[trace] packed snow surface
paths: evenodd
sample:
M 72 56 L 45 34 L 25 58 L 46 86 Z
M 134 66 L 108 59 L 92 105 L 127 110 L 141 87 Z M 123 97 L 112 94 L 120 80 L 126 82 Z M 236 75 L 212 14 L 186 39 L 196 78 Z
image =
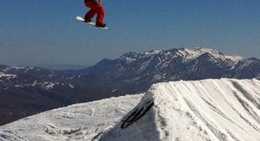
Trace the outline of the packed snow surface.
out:
M 0 127 L 0 140 L 3 141 L 63 141 L 74 141 L 78 140 L 91 141 L 154 141 L 260 141 L 260 81 L 255 79 L 249 80 L 222 79 L 216 80 L 208 79 L 210 80 L 190 81 L 181 81 L 155 84 L 144 94 L 107 99 L 83 104 L 78 104 L 63 108 L 57 109 L 26 118 L 4 126 Z M 142 113 L 145 115 L 137 117 Z

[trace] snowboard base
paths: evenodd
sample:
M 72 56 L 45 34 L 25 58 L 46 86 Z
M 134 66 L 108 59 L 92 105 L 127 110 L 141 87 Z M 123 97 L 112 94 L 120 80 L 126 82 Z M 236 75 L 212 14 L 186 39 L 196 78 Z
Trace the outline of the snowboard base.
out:
M 85 19 L 79 16 L 76 16 L 76 20 L 87 23 L 88 24 L 95 27 L 100 29 L 103 30 L 107 30 L 110 28 L 106 27 L 97 27 L 95 23 L 93 22 L 85 22 Z

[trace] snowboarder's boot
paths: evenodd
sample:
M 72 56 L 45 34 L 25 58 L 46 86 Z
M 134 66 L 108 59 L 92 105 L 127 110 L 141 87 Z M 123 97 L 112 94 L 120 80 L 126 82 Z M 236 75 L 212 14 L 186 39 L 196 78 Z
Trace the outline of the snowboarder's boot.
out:
M 106 27 L 106 24 L 99 24 L 97 22 L 95 26 L 97 27 L 101 27 L 102 28 Z
M 90 19 L 84 19 L 86 20 L 83 22 L 89 23 L 93 21 Z

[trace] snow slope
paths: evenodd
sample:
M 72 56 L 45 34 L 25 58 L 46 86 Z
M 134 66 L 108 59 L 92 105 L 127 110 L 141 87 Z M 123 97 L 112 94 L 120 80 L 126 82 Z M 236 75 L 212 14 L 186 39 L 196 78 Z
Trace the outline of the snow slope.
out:
M 79 104 L 46 112 L 41 114 L 26 118 L 10 124 L 0 127 L 0 140 L 40 141 L 83 140 L 118 141 L 215 141 L 259 141 L 260 137 L 260 81 L 255 79 L 249 80 L 223 79 L 216 80 L 208 79 L 210 80 L 190 81 L 181 81 L 155 84 L 143 95 L 126 96 L 98 101 L 84 104 Z M 133 122 L 145 109 L 149 109 L 145 115 Z M 121 128 L 123 123 L 128 123 L 129 126 Z M 151 109 L 147 108 L 153 103 Z
M 0 126 L 0 141 L 67 141 L 79 141 L 81 140 L 88 141 L 94 138 L 100 133 L 101 133 L 119 121 L 121 117 L 133 108 L 141 99 L 142 95 L 135 95 L 133 96 L 125 96 L 123 97 L 106 99 L 98 101 L 81 104 L 77 104 L 66 107 L 53 110 L 49 111 L 33 116 L 25 118 L 4 126 Z
M 157 84 L 152 86 L 139 104 L 132 112 L 136 109 L 140 109 L 147 101 L 154 100 L 154 105 L 150 111 L 142 118 L 125 129 L 120 130 L 122 122 L 118 124 L 101 138 L 101 141 L 125 141 L 138 140 L 147 141 L 151 140 L 156 141 L 226 141 L 259 141 L 260 137 L 260 80 L 242 80 L 222 79 L 220 80 L 208 80 L 187 82 L 183 81 Z M 130 115 L 128 114 L 125 119 Z

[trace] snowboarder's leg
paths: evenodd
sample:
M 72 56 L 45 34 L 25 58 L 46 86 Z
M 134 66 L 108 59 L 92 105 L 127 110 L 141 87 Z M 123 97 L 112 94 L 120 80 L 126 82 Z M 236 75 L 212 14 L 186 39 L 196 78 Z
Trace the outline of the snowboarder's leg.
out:
M 99 25 L 103 25 L 104 23 L 105 10 L 103 6 L 100 4 L 98 4 L 97 9 L 97 15 L 96 24 Z
M 90 9 L 85 15 L 84 19 L 86 20 L 84 21 L 89 21 L 90 22 L 97 12 L 95 9 L 95 3 L 91 1 L 86 1 L 88 2 L 85 2 L 86 7 L 89 7 Z
M 90 1 L 88 1 L 84 4 L 91 9 L 86 15 L 85 18 L 86 21 L 91 21 L 91 20 L 95 15 L 96 13 L 97 15 L 96 22 L 96 26 L 101 27 L 105 27 L 104 21 L 105 11 L 104 7 L 101 4 L 101 3 Z
M 93 17 L 95 16 L 96 12 L 95 11 L 91 9 L 92 10 L 90 10 L 86 13 L 84 18 L 86 22 L 91 22 Z

